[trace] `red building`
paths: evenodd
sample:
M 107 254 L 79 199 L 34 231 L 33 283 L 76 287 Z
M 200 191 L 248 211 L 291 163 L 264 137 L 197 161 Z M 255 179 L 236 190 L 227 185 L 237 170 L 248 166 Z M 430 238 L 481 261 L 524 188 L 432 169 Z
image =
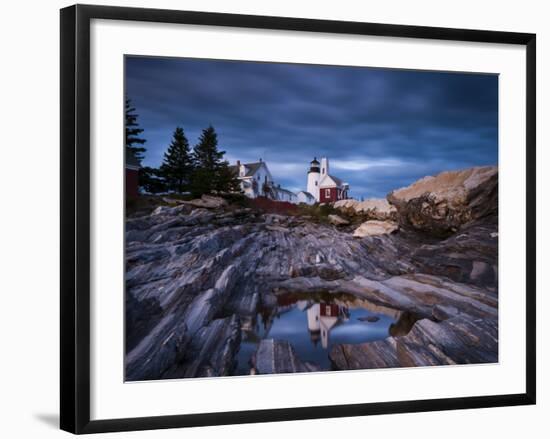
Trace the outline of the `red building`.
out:
M 331 304 L 321 303 L 320 306 L 320 316 L 334 317 L 338 317 L 340 314 L 340 309 L 339 305 L 335 304 Z
M 131 151 L 127 149 L 126 151 L 125 174 L 125 190 L 127 198 L 136 198 L 139 194 L 138 187 L 139 185 L 138 181 L 138 177 L 140 166 L 140 162 Z
M 324 185 L 320 187 L 320 202 L 323 203 L 335 202 L 336 201 L 348 198 L 347 188 L 338 178 L 331 176 L 327 176 L 332 180 L 338 180 L 331 186 L 327 181 L 327 179 L 324 179 L 325 183 Z

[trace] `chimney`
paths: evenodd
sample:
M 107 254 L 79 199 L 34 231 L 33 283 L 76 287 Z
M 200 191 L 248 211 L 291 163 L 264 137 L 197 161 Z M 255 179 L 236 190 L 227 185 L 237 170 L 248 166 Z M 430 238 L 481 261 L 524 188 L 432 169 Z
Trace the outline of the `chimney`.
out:
M 239 168 L 241 164 L 240 160 L 236 160 L 238 161 L 236 163 Z
M 321 175 L 324 175 L 329 174 L 329 167 L 328 158 L 326 157 L 322 157 L 321 162 Z
M 262 158 L 259 158 L 259 162 L 262 162 Z

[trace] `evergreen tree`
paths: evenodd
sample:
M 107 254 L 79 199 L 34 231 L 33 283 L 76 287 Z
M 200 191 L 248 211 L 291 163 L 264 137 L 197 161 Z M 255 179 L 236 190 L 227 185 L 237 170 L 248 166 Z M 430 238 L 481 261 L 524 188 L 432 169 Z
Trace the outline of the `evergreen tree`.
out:
M 199 143 L 194 147 L 193 156 L 195 170 L 193 174 L 191 189 L 194 196 L 198 196 L 215 192 L 227 192 L 238 191 L 239 185 L 235 175 L 230 170 L 228 162 L 222 159 L 226 151 L 218 151 L 218 143 L 217 134 L 212 126 L 207 127 L 209 128 L 204 129 L 199 139 Z
M 141 167 L 139 171 L 139 177 L 140 185 L 147 193 L 154 194 L 165 192 L 167 189 L 167 185 L 164 178 L 161 173 L 159 169 L 150 167 Z
M 221 165 L 217 174 L 216 185 L 216 190 L 222 192 L 242 193 L 240 182 L 238 179 L 236 174 L 232 172 L 228 161 L 223 161 Z
M 212 126 L 210 126 L 203 130 L 201 135 L 199 138 L 199 143 L 194 147 L 193 156 L 196 167 L 211 171 L 215 171 L 221 162 L 226 151 L 218 151 L 218 143 L 217 134 Z
M 140 128 L 137 120 L 139 115 L 135 113 L 136 109 L 132 107 L 130 99 L 126 98 L 125 103 L 125 142 L 127 150 L 131 151 L 140 162 L 144 159 L 143 153 L 147 150 L 142 145 L 147 141 L 139 136 L 144 130 Z
M 174 132 L 172 141 L 164 155 L 163 162 L 160 169 L 160 173 L 164 179 L 168 188 L 180 193 L 188 189 L 193 171 L 193 161 L 190 150 L 188 141 L 181 127 L 177 127 Z

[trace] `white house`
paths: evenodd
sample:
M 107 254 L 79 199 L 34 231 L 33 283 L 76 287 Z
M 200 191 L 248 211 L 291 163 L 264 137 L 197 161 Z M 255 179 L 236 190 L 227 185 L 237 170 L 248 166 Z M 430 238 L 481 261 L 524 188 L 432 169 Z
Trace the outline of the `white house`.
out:
M 241 188 L 245 195 L 251 198 L 255 198 L 259 196 L 263 196 L 278 201 L 284 201 L 292 203 L 298 203 L 298 199 L 296 194 L 275 184 L 272 176 L 268 168 L 267 163 L 261 159 L 257 162 L 249 163 L 242 163 L 238 160 L 236 165 L 229 167 L 241 182 Z
M 308 192 L 305 191 L 301 191 L 296 194 L 297 196 L 297 202 L 300 203 L 304 203 L 310 205 L 311 205 L 315 204 L 316 200 L 314 196 Z
M 265 195 L 267 190 L 273 186 L 273 178 L 266 164 L 261 158 L 258 162 L 244 164 L 237 160 L 237 165 L 229 167 L 241 182 L 241 188 L 245 195 L 250 198 L 254 198 Z
M 295 204 L 298 203 L 298 198 L 296 194 L 286 189 L 280 187 L 280 185 L 278 185 L 273 187 L 274 199 L 278 201 L 283 201 L 293 203 Z

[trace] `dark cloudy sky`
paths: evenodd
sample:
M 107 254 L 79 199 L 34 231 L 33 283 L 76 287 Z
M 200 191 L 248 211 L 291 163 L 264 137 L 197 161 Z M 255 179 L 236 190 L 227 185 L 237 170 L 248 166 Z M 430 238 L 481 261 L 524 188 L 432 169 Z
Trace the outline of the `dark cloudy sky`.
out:
M 220 148 L 226 151 L 226 158 L 232 163 L 239 159 L 243 162 L 256 161 L 261 157 L 266 161 L 276 182 L 294 191 L 305 189 L 309 161 L 314 157 L 329 156 L 331 174 L 349 182 L 353 197 L 383 197 L 391 190 L 407 185 L 421 177 L 449 170 L 481 165 L 496 164 L 498 160 L 498 77 L 494 75 L 427 72 L 368 68 L 166 58 L 126 57 L 126 91 L 137 110 L 147 143 L 145 165 L 158 166 L 176 126 L 182 126 L 191 145 L 195 144 L 202 129 L 212 124 L 218 132 Z

